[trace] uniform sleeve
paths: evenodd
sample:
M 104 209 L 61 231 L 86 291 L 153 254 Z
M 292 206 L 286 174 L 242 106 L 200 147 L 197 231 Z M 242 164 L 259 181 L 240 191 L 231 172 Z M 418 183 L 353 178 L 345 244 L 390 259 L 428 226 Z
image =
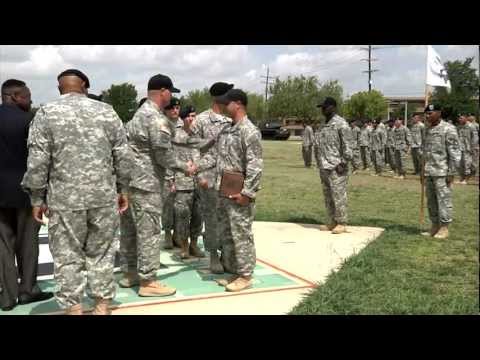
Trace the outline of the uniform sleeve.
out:
M 29 153 L 27 163 L 27 170 L 22 180 L 21 185 L 26 192 L 30 195 L 32 206 L 40 206 L 46 203 L 46 197 L 49 174 L 52 142 L 44 109 L 40 107 L 35 116 L 31 124 L 27 141 Z
M 343 158 L 346 162 L 351 161 L 353 157 L 352 144 L 352 134 L 351 130 L 349 126 L 345 124 L 341 126 L 338 130 L 339 136 L 340 138 L 342 154 Z
M 246 171 L 243 189 L 242 188 L 241 194 L 250 198 L 253 199 L 256 197 L 256 193 L 259 189 L 260 185 L 260 180 L 262 175 L 263 169 L 263 158 L 260 133 L 257 131 L 247 138 L 246 145 Z
M 412 142 L 412 139 L 410 130 L 406 127 L 405 128 L 405 139 L 407 146 L 411 146 Z
M 198 172 L 202 172 L 209 169 L 213 168 L 216 166 L 217 158 L 216 154 L 219 152 L 211 151 L 209 151 L 204 154 L 200 160 L 196 165 L 198 166 Z M 215 146 L 218 146 L 218 139 L 226 133 L 227 129 L 231 127 L 229 123 L 220 131 L 216 138 L 210 140 L 210 141 L 214 140 Z
M 316 163 L 318 168 L 320 168 L 320 160 L 318 152 L 319 150 L 318 136 L 318 132 L 315 134 L 314 132 L 313 141 L 313 152 L 315 157 Z
M 471 150 L 477 149 L 476 148 L 478 144 L 478 134 L 474 127 L 470 127 L 471 133 Z
M 175 157 L 171 141 L 171 136 L 169 132 L 167 127 L 163 125 L 160 121 L 156 121 L 154 120 L 149 127 L 148 131 L 151 145 L 155 160 L 157 164 L 164 168 L 174 170 L 180 170 L 185 172 L 187 169 L 187 164 L 180 163 Z
M 459 173 L 460 169 L 461 161 L 461 152 L 459 142 L 459 137 L 457 131 L 453 128 L 449 128 L 446 132 L 445 138 L 447 151 L 448 163 L 448 175 L 452 175 L 456 173 Z
M 108 123 L 111 126 L 109 130 L 110 141 L 112 145 L 112 151 L 113 167 L 115 172 L 117 185 L 117 193 L 127 193 L 130 180 L 131 177 L 130 170 L 133 166 L 133 156 L 128 145 L 126 130 L 121 120 L 113 109 L 107 113 Z

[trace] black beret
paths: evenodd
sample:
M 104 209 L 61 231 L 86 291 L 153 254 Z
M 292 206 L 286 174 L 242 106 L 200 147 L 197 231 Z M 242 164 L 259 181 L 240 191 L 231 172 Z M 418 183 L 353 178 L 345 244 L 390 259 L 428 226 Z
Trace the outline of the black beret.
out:
M 239 89 L 230 89 L 229 91 L 222 96 L 218 97 L 217 96 L 217 101 L 222 104 L 227 105 L 231 102 L 234 101 L 240 101 L 246 107 L 248 103 L 248 99 L 246 93 Z
M 216 97 L 224 95 L 227 91 L 231 90 L 234 86 L 233 84 L 229 84 L 224 82 L 216 82 L 210 87 L 209 92 L 211 96 Z
M 324 108 L 328 106 L 332 105 L 336 107 L 337 105 L 337 104 L 335 99 L 331 97 L 326 97 L 322 103 L 316 106 L 319 107 Z
M 180 100 L 178 98 L 172 97 L 171 98 L 170 103 L 163 109 L 168 110 L 174 109 L 172 108 L 175 106 L 179 106 L 180 104 Z
M 158 74 L 152 77 L 151 77 L 148 83 L 148 90 L 156 90 L 167 89 L 171 91 L 173 93 L 178 93 L 181 91 L 180 90 L 174 87 L 172 81 L 168 76 L 160 74 Z
M 182 108 L 182 109 L 179 115 L 179 116 L 181 119 L 185 119 L 189 114 L 196 111 L 195 107 L 191 105 L 189 105 Z
M 99 101 L 102 101 L 103 96 L 102 95 L 98 95 L 92 94 L 89 93 L 87 96 L 88 98 Z
M 425 108 L 424 112 L 438 111 L 442 111 L 441 107 L 437 104 L 430 104 Z
M 61 77 L 66 76 L 76 76 L 83 80 L 85 83 L 85 88 L 90 88 L 90 85 L 88 77 L 82 72 L 76 69 L 67 69 L 58 75 L 57 80 L 60 80 Z
M 149 98 L 146 97 L 142 98 L 139 102 L 138 107 L 140 108 L 145 102 L 145 101 Z

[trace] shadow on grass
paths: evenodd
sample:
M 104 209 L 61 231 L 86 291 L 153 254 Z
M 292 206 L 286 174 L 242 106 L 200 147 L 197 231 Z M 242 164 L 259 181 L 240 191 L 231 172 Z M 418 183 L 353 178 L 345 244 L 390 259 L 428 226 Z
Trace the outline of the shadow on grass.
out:
M 359 226 L 378 227 L 384 228 L 388 232 L 399 232 L 404 233 L 410 235 L 419 235 L 420 230 L 420 226 L 417 227 L 409 225 L 394 223 L 384 219 L 372 218 L 362 219 L 359 221 L 353 222 L 349 225 L 355 226 Z

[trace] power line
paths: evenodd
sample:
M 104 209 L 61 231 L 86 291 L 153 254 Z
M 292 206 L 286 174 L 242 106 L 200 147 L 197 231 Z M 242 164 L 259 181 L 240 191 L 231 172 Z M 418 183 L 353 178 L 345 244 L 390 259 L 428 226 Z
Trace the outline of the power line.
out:
M 377 59 L 372 59 L 372 50 L 378 49 L 376 47 L 372 47 L 372 45 L 369 45 L 368 48 L 360 48 L 363 50 L 367 50 L 368 52 L 368 59 L 362 59 L 362 61 L 368 61 L 368 69 L 367 71 L 363 71 L 364 73 L 368 73 L 368 91 L 371 92 L 371 86 L 372 84 L 371 75 L 374 72 L 380 71 L 376 69 L 372 69 L 371 65 L 372 61 L 377 61 Z

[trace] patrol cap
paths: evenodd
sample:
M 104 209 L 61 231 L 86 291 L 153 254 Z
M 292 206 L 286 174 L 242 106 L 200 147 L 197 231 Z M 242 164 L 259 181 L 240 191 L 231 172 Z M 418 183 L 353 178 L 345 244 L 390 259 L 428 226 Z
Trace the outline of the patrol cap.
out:
M 248 103 L 248 99 L 246 93 L 240 89 L 229 89 L 224 95 L 217 97 L 217 101 L 221 104 L 227 105 L 231 102 L 236 101 L 240 101 L 246 107 Z
M 425 108 L 424 112 L 426 113 L 427 112 L 438 111 L 442 111 L 441 107 L 437 104 L 430 104 Z
M 182 108 L 182 109 L 179 115 L 179 116 L 182 120 L 186 118 L 189 114 L 196 111 L 195 107 L 191 105 L 189 105 Z
M 335 107 L 337 106 L 337 103 L 335 99 L 331 97 L 326 97 L 322 103 L 317 105 L 317 107 L 322 108 L 326 108 L 326 107 L 331 105 Z
M 152 77 L 151 77 L 148 83 L 148 90 L 157 90 L 166 89 L 170 90 L 170 92 L 174 93 L 178 93 L 181 91 L 180 90 L 174 87 L 173 84 L 172 80 L 167 76 L 162 74 L 158 74 Z
M 221 96 L 223 95 L 234 87 L 234 84 L 230 84 L 223 82 L 216 82 L 210 87 L 209 92 L 211 96 L 216 97 Z
M 102 95 L 98 95 L 92 94 L 89 93 L 87 96 L 88 98 L 99 101 L 102 101 L 103 96 Z
M 170 103 L 163 109 L 168 110 L 174 109 L 172 108 L 175 106 L 179 106 L 180 104 L 180 100 L 178 98 L 172 97 L 171 98 Z
M 89 80 L 87 76 L 82 72 L 80 70 L 74 69 L 67 69 L 58 75 L 57 80 L 60 80 L 61 77 L 66 76 L 76 76 L 83 80 L 85 83 L 85 88 L 87 88 L 87 90 L 90 86 Z

